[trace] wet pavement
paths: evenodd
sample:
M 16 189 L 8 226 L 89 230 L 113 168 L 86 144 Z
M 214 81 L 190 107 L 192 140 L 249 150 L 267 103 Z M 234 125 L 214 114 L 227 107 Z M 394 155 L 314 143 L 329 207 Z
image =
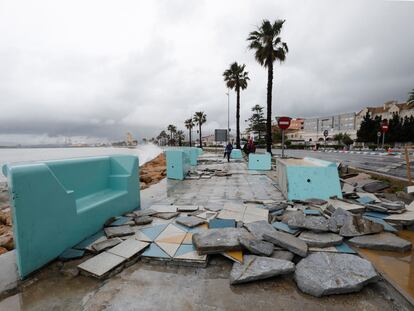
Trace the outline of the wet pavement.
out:
M 247 284 L 230 286 L 229 277 L 233 262 L 221 256 L 211 256 L 207 268 L 184 267 L 161 264 L 138 262 L 109 279 L 99 280 L 81 275 L 75 276 L 71 275 L 72 270 L 81 260 L 69 262 L 62 269 L 62 264 L 56 261 L 33 275 L 23 282 L 15 292 L 0 298 L 0 310 L 158 310 L 318 310 L 414 310 L 407 302 L 382 281 L 368 286 L 358 293 L 317 298 L 301 293 L 290 275 Z M 147 208 L 155 202 L 219 206 L 229 201 L 240 202 L 244 200 L 283 200 L 281 194 L 273 185 L 273 180 L 262 173 L 246 170 L 246 164 L 241 162 L 224 163 L 212 163 L 198 166 L 202 168 L 208 167 L 228 169 L 234 175 L 226 177 L 213 177 L 209 179 L 175 181 L 165 180 L 141 192 L 142 208 Z
M 405 160 L 403 155 L 382 155 L 367 151 L 364 152 L 360 151 L 354 151 L 354 153 L 348 153 L 328 151 L 326 152 L 319 150 L 320 151 L 306 150 L 290 150 L 285 150 L 285 155 L 293 157 L 311 157 L 334 162 L 340 162 L 346 165 L 357 168 L 395 177 L 406 179 L 407 177 Z M 412 165 L 414 160 L 412 155 L 410 156 L 411 166 L 411 176 L 414 176 L 414 165 Z M 272 150 L 274 155 L 281 155 L 281 150 L 277 149 Z

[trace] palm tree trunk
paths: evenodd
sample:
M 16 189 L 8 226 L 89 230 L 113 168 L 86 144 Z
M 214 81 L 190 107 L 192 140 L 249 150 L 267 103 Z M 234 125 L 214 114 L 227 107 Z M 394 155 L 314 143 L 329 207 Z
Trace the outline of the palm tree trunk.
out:
M 267 95 L 267 113 L 266 134 L 266 146 L 267 152 L 272 153 L 271 148 L 272 150 L 272 133 L 271 129 L 272 115 L 272 93 L 273 71 L 273 63 L 269 61 L 268 68 L 268 74 Z
M 192 146 L 191 137 L 191 127 L 189 130 L 189 146 L 191 147 Z
M 237 99 L 236 114 L 236 147 L 237 149 L 241 149 L 240 144 L 240 87 L 237 87 L 236 91 L 237 95 Z
M 201 128 L 201 124 L 199 124 L 199 136 L 200 148 L 202 148 L 202 137 Z

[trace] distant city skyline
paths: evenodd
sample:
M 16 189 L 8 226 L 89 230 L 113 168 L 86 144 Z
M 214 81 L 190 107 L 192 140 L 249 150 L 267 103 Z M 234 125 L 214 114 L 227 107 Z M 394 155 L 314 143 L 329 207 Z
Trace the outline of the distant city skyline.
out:
M 158 0 L 147 2 L 125 1 L 121 3 L 114 1 L 22 1 L 3 0 L 0 8 L 0 144 L 29 144 L 55 143 L 69 137 L 75 142 L 109 142 L 123 139 L 128 131 L 139 140 L 156 136 L 171 123 L 186 132 L 183 122 L 197 111 L 204 111 L 207 115 L 207 122 L 203 127 L 203 134 L 211 133 L 214 128 L 227 128 L 227 94 L 221 73 L 233 62 L 244 63 L 251 79 L 241 98 L 241 126 L 243 130 L 252 105 L 266 106 L 266 71 L 256 63 L 252 52 L 247 49 L 247 35 L 264 19 L 287 19 L 281 36 L 290 46 L 286 61 L 282 66 L 276 65 L 274 80 L 273 114 L 304 118 L 359 111 L 368 106 L 379 106 L 390 100 L 405 101 L 410 90 L 414 88 L 414 48 L 412 20 L 414 2 L 337 0 L 299 1 L 173 1 Z M 235 93 L 230 91 L 230 127 L 235 129 Z

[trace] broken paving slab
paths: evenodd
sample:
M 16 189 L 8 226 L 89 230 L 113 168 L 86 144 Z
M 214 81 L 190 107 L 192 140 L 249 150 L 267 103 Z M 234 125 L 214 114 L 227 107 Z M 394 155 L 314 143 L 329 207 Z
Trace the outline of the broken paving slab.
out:
M 176 208 L 177 212 L 192 212 L 196 211 L 200 209 L 199 206 L 191 205 L 180 205 L 182 206 L 177 205 Z
M 122 243 L 122 239 L 121 239 L 117 237 L 113 238 L 107 239 L 101 242 L 94 243 L 92 246 L 92 249 L 97 252 L 101 252 L 105 250 L 115 246 L 121 243 Z
M 328 200 L 328 207 L 331 206 L 335 209 L 341 208 L 342 209 L 351 212 L 356 213 L 360 213 L 365 211 L 365 207 L 364 205 L 348 202 L 344 200 L 336 198 L 332 198 Z
M 339 234 L 344 237 L 352 237 L 370 234 L 378 233 L 384 231 L 384 226 L 378 223 L 362 217 L 359 215 L 352 215 L 345 218 L 345 223 L 340 227 Z
M 137 210 L 132 213 L 134 213 L 136 217 L 149 216 L 151 216 L 157 213 L 158 212 L 150 208 L 149 209 Z
M 199 232 L 193 234 L 192 239 L 194 245 L 197 250 L 200 254 L 209 254 L 227 252 L 225 251 L 241 250 L 241 246 L 239 242 L 239 238 L 243 237 L 247 238 L 251 238 L 250 234 L 246 230 L 242 228 L 222 228 L 218 229 L 212 229 L 206 230 Z
M 364 213 L 363 218 L 365 218 L 372 221 L 383 225 L 384 229 L 384 231 L 391 232 L 397 232 L 398 230 L 396 229 L 391 225 L 385 221 L 383 219 L 369 216 L 366 216 Z
M 381 207 L 386 208 L 388 210 L 404 210 L 405 208 L 405 203 L 402 201 L 396 201 L 392 202 L 382 202 L 380 203 Z
M 245 224 L 244 223 L 244 227 L 257 239 L 259 239 L 263 240 L 264 238 L 264 234 L 268 233 L 269 234 L 276 232 L 272 225 L 270 225 L 267 221 L 263 220 L 259 221 L 257 221 Z
M 414 224 L 414 211 L 407 211 L 401 214 L 395 214 L 388 216 L 383 220 L 385 220 L 392 223 L 404 225 L 410 225 Z
M 157 217 L 165 220 L 169 220 L 176 217 L 180 215 L 180 213 L 178 212 L 160 212 L 155 214 L 152 216 Z
M 375 181 L 366 184 L 362 186 L 362 189 L 367 192 L 374 193 L 379 192 L 386 189 L 390 187 L 389 183 L 382 181 Z
M 287 223 L 290 227 L 296 228 L 305 229 L 317 232 L 325 232 L 329 231 L 329 224 L 328 219 L 322 216 L 305 216 L 302 212 L 298 212 L 296 213 L 292 213 L 289 217 Z
M 152 223 L 153 219 L 152 217 L 148 216 L 142 216 L 138 217 L 135 217 L 134 220 L 135 224 L 139 226 L 146 225 Z
M 136 240 L 136 239 L 131 238 L 126 240 L 114 247 L 108 250 L 108 252 L 112 254 L 117 255 L 126 259 L 129 259 L 142 251 L 149 246 L 149 243 Z
M 126 259 L 122 257 L 108 252 L 103 252 L 91 258 L 78 265 L 78 268 L 86 273 L 99 278 L 103 277 L 113 269 L 121 265 Z
M 393 251 L 404 252 L 409 250 L 413 247 L 411 242 L 401 238 L 394 234 L 389 232 L 382 232 L 382 233 L 363 236 L 355 237 L 349 240 L 349 243 L 356 246 L 360 248 L 374 249 L 376 250 Z
M 308 246 L 309 247 L 328 247 L 342 244 L 343 239 L 344 238 L 339 235 L 334 233 L 317 233 L 309 231 L 304 231 L 297 237 L 300 239 L 305 242 Z
M 81 250 L 70 248 L 66 250 L 61 254 L 60 254 L 58 258 L 63 261 L 66 261 L 80 258 L 84 256 L 85 252 L 84 250 Z
M 282 222 L 276 222 L 278 221 L 274 222 L 273 221 L 272 225 L 275 229 L 289 233 L 295 235 L 302 230 L 299 229 L 293 228 L 290 227 L 286 224 Z
M 281 259 L 285 260 L 292 261 L 294 257 L 294 254 L 292 252 L 285 250 L 274 250 L 271 256 L 268 256 L 275 259 Z
M 302 257 L 307 257 L 308 247 L 306 243 L 298 238 L 290 234 L 283 232 L 275 231 L 271 233 L 263 233 L 263 237 L 265 240 L 290 251 L 293 253 L 298 255 Z
M 310 295 L 318 297 L 335 294 L 342 294 L 356 292 L 362 289 L 366 284 L 377 281 L 379 277 L 373 266 L 370 262 L 355 255 L 323 252 L 316 252 L 301 260 L 296 266 L 294 277 L 296 283 L 301 291 Z
M 203 219 L 195 216 L 186 216 L 184 217 L 179 217 L 175 219 L 176 223 L 187 227 L 192 228 L 200 225 L 206 223 L 206 220 Z
M 246 249 L 251 253 L 255 255 L 264 256 L 269 256 L 273 253 L 274 249 L 274 245 L 271 243 L 257 239 L 252 239 L 240 238 L 239 241 L 242 247 Z
M 111 227 L 104 228 L 104 231 L 106 235 L 108 238 L 117 237 L 121 237 L 125 236 L 134 235 L 135 233 L 128 224 L 123 226 Z
M 223 228 L 227 227 L 234 228 L 236 227 L 236 221 L 233 219 L 219 219 L 215 218 L 217 219 L 211 219 L 208 224 L 208 226 L 210 229 L 217 228 Z
M 230 284 L 237 284 L 250 282 L 269 278 L 274 277 L 279 275 L 283 275 L 291 273 L 295 270 L 295 265 L 290 261 L 265 257 L 261 257 L 252 255 L 245 255 L 243 258 L 243 262 L 242 264 L 235 262 L 232 269 L 230 273 Z
M 122 217 L 115 218 L 112 222 L 108 223 L 105 227 L 121 226 L 126 224 L 131 221 L 132 221 L 132 218 L 130 217 L 120 216 Z

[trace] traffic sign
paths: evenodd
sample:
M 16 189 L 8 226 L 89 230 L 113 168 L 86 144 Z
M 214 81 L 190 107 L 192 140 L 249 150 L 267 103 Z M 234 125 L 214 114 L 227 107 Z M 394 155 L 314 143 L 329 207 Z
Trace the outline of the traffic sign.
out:
M 383 120 L 381 125 L 381 129 L 383 133 L 386 133 L 388 130 L 389 129 L 388 122 L 387 120 Z
M 381 132 L 379 130 L 377 133 L 377 137 L 381 137 Z
M 328 137 L 329 133 L 329 131 L 328 130 L 324 130 L 323 134 L 325 138 Z
M 283 130 L 288 129 L 290 125 L 291 122 L 291 118 L 289 117 L 279 117 L 278 120 L 278 127 Z

